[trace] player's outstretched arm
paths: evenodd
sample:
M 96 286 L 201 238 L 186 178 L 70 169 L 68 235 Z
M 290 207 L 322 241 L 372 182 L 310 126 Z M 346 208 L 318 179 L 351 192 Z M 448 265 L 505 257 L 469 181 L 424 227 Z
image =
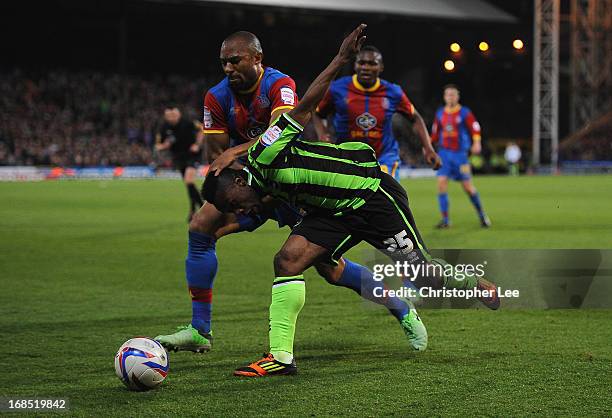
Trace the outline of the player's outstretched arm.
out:
M 307 123 L 311 114 L 319 103 L 339 70 L 353 58 L 357 53 L 365 40 L 363 33 L 367 25 L 362 23 L 343 40 L 338 53 L 329 64 L 310 85 L 308 89 L 296 107 L 288 113 L 292 118 L 302 125 Z

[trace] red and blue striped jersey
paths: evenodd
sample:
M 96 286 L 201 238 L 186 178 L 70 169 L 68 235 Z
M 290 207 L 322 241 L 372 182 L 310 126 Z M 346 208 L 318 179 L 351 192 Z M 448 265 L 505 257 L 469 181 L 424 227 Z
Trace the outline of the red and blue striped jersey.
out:
M 415 112 L 414 107 L 399 85 L 380 79 L 370 88 L 363 87 L 357 80 L 357 75 L 341 77 L 332 83 L 329 89 L 317 108 L 317 114 L 323 117 L 333 113 L 334 117 L 333 121 L 338 143 L 353 141 L 365 142 L 375 150 L 378 159 L 390 157 L 399 160 L 399 146 L 392 130 L 392 117 L 394 113 L 398 112 L 413 120 Z
M 228 133 L 230 137 L 230 147 L 252 140 L 262 134 L 269 126 L 271 115 L 275 110 L 287 108 L 292 109 L 298 104 L 294 79 L 270 67 L 265 67 L 255 85 L 247 91 L 239 93 L 234 92 L 231 88 L 227 77 L 208 91 L 205 96 L 203 118 L 203 132 L 213 134 Z
M 444 149 L 454 151 L 468 152 L 472 144 L 472 140 L 477 141 L 481 139 L 481 129 L 478 122 L 469 108 L 458 105 L 456 108 L 452 109 L 441 107 L 437 110 L 433 124 L 431 134 L 432 142 L 439 142 L 439 146 Z

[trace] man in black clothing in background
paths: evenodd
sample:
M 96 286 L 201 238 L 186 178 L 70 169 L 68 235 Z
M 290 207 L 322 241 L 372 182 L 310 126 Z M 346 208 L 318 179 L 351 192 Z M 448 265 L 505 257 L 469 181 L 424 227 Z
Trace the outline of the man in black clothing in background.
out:
M 191 121 L 183 117 L 177 107 L 169 106 L 164 110 L 164 122 L 161 126 L 156 138 L 156 143 L 155 147 L 157 151 L 169 150 L 172 156 L 174 167 L 181 172 L 182 177 L 187 189 L 190 202 L 190 209 L 188 219 L 189 222 L 193 215 L 203 204 L 202 200 L 194 183 L 196 175 L 196 166 L 200 164 L 203 135 L 201 122 L 195 121 Z

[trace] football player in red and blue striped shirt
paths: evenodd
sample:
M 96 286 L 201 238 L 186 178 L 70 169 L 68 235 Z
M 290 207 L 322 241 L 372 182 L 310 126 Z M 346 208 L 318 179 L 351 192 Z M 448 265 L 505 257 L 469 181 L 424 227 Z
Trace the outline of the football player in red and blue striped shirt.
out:
M 393 133 L 392 118 L 396 112 L 411 121 L 415 135 L 420 139 L 427 160 L 435 169 L 439 164 L 439 159 L 431 145 L 431 141 L 423 120 L 400 86 L 379 78 L 384 68 L 382 53 L 375 47 L 369 45 L 362 48 L 355 59 L 355 75 L 340 78 L 334 81 L 317 108 L 313 120 L 320 140 L 329 141 L 329 133 L 323 119 L 332 114 L 337 143 L 358 141 L 367 143 L 375 150 L 381 169 L 398 180 L 400 159 L 398 142 Z
M 483 210 L 479 195 L 472 181 L 471 169 L 468 157 L 470 151 L 474 154 L 479 154 L 481 150 L 481 129 L 479 124 L 470 109 L 459 104 L 459 89 L 454 85 L 450 84 L 444 87 L 444 97 L 445 105 L 437 110 L 433 124 L 431 137 L 433 142 L 438 144 L 438 151 L 443 163 L 442 168 L 437 172 L 438 184 L 438 199 L 442 219 L 436 227 L 441 228 L 447 228 L 451 225 L 449 221 L 448 178 L 461 182 L 463 188 L 468 195 L 477 212 L 483 227 L 488 227 L 492 224 Z

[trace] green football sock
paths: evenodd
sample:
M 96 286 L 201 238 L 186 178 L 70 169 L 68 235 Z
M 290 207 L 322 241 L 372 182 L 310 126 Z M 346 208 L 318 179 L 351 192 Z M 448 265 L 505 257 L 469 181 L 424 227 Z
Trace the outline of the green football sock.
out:
M 270 352 L 275 359 L 283 363 L 290 363 L 293 358 L 293 344 L 297 318 L 305 302 L 305 284 L 303 275 L 286 277 L 275 277 L 274 284 L 272 290 L 272 300 L 269 313 L 270 325 L 269 335 L 270 347 Z
M 470 275 L 462 273 L 461 278 L 455 277 L 459 274 L 451 275 L 444 275 L 443 286 L 447 288 L 462 289 L 471 289 L 477 287 L 478 278 L 474 275 Z M 438 258 L 434 258 L 430 260 L 431 263 L 441 265 L 444 270 L 446 270 L 445 267 L 449 265 L 445 260 Z

